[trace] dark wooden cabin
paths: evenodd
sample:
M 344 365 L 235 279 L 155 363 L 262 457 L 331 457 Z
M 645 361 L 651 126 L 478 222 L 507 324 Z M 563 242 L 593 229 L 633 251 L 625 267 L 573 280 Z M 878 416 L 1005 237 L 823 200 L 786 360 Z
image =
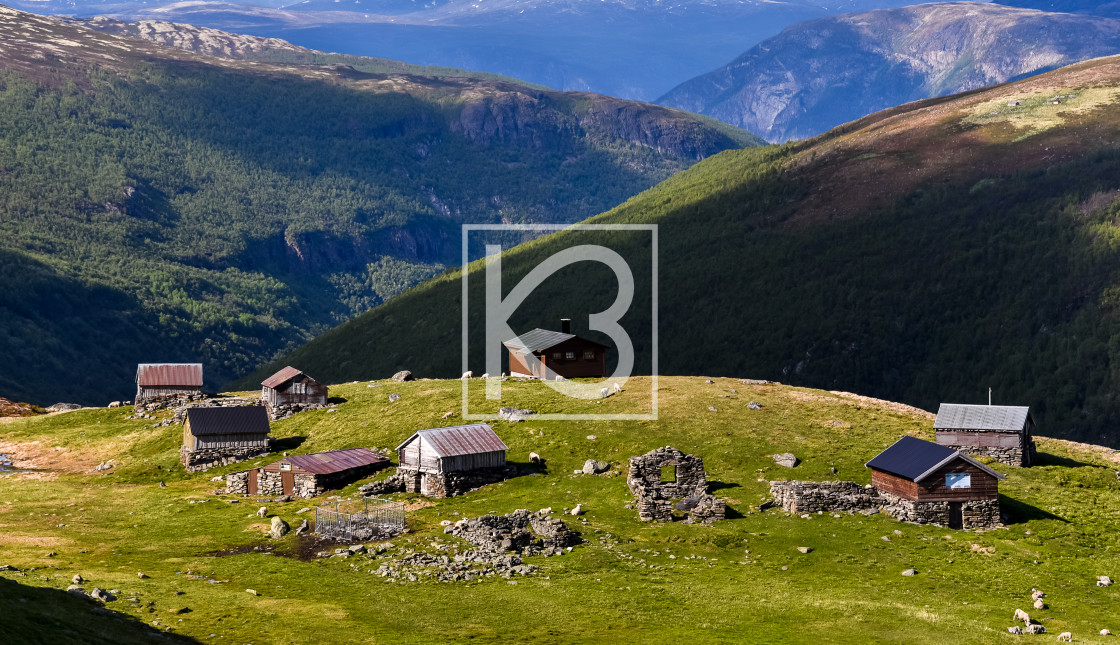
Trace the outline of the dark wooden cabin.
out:
M 147 399 L 162 396 L 200 394 L 203 385 L 202 364 L 198 363 L 179 364 L 173 363 L 164 363 L 160 364 L 138 364 L 136 378 L 137 390 L 135 399 L 137 403 Z
M 877 491 L 905 507 L 907 511 L 895 515 L 911 521 L 940 523 L 955 529 L 997 525 L 999 521 L 998 483 L 1004 476 L 972 458 L 946 446 L 906 435 L 866 464 L 872 471 L 872 485 Z
M 282 369 L 262 382 L 262 398 L 269 406 L 326 406 L 328 397 L 328 388 L 299 370 L 289 366 Z
M 196 407 L 187 409 L 183 429 L 183 445 L 181 451 L 181 460 L 188 471 L 203 470 L 212 467 L 249 459 L 269 452 L 269 438 L 270 428 L 267 412 L 263 406 L 230 406 L 226 407 Z
M 1035 460 L 1035 445 L 1032 436 L 1034 421 L 1028 407 L 954 404 L 941 403 L 934 425 L 937 443 L 956 449 L 974 456 L 987 456 L 1012 466 L 1029 467 Z
M 504 470 L 508 447 L 498 436 L 488 424 L 476 424 L 421 430 L 414 433 L 396 448 L 399 459 L 398 473 L 404 475 L 406 480 L 406 491 L 439 497 L 455 495 L 463 479 L 457 475 L 468 473 L 480 473 L 476 479 L 496 481 L 498 471 Z M 483 472 L 488 472 L 495 477 L 489 477 Z
M 570 332 L 570 319 L 562 319 L 560 332 L 538 328 L 503 343 L 508 350 L 510 374 L 514 376 L 542 379 L 554 378 L 558 375 L 567 378 L 602 378 L 606 376 L 606 356 L 607 346 L 575 335 Z M 529 357 L 535 357 L 538 361 L 532 361 Z
M 227 475 L 227 492 L 244 494 L 283 495 L 306 498 L 315 497 L 331 489 L 339 488 L 370 475 L 390 464 L 390 460 L 379 452 L 365 448 L 352 448 L 288 457 L 256 469 Z

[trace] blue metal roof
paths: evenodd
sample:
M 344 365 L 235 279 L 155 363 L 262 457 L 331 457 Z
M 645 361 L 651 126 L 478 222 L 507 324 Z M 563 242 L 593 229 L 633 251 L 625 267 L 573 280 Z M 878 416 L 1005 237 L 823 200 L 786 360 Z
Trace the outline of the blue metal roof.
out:
M 949 447 L 910 436 L 904 436 L 864 465 L 867 467 L 896 475 L 912 481 L 920 481 L 944 465 L 958 458 L 965 460 L 1001 480 L 1004 476 L 954 449 Z

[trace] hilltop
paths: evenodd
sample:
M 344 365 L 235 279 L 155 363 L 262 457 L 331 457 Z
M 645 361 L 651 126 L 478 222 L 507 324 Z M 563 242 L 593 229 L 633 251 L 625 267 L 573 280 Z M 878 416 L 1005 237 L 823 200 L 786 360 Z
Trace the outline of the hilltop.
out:
M 251 53 L 259 58 L 218 57 L 99 32 L 75 23 L 0 8 L 0 81 L 0 315 L 5 321 L 0 353 L 23 367 L 0 376 L 0 395 L 46 405 L 62 400 L 89 403 L 131 398 L 128 383 L 139 361 L 202 361 L 210 389 L 444 269 L 458 257 L 459 226 L 470 222 L 575 222 L 615 205 L 703 157 L 760 140 L 730 126 L 675 110 L 593 94 L 556 92 L 496 79 L 454 75 L 454 70 L 384 69 L 379 61 L 328 58 L 278 44 L 205 31 L 206 51 Z M 170 41 L 194 42 L 200 31 L 161 23 L 157 31 Z
M 930 409 L 942 401 L 983 402 L 991 386 L 996 404 L 1030 404 L 1045 434 L 1120 447 L 1120 382 L 1114 369 L 1120 331 L 1116 300 L 1120 259 L 1113 241 L 1120 186 L 1119 58 L 1111 57 L 1078 64 L 1026 80 L 951 97 L 923 101 L 884 111 L 798 144 L 721 153 L 588 222 L 659 225 L 660 374 L 725 375 L 746 373 L 800 385 L 857 391 Z M 451 377 L 461 374 L 461 274 L 450 271 L 331 331 L 240 382 L 247 388 L 284 363 L 336 381 L 382 377 L 404 368 L 420 376 Z M 564 279 L 545 283 L 510 322 L 518 334 L 572 316 L 577 330 L 586 330 L 586 313 L 604 310 L 615 298 L 614 278 L 590 268 L 570 267 Z M 571 243 L 607 239 L 575 232 L 556 234 L 505 252 L 502 281 L 511 286 L 541 260 Z M 638 273 L 635 301 L 624 322 L 633 330 L 649 329 L 649 283 Z M 621 255 L 649 263 L 649 250 L 637 242 L 614 240 Z M 482 265 L 469 266 L 471 302 L 482 302 Z M 482 370 L 481 337 L 470 346 L 469 366 Z M 649 365 L 649 343 L 638 339 L 638 363 Z M 470 330 L 483 329 L 482 311 L 471 310 Z M 574 284 L 596 284 L 596 289 L 571 289 Z
M 1117 587 L 1095 587 L 1096 576 L 1120 571 L 1116 455 L 1101 448 L 1039 437 L 1040 465 L 1029 470 L 990 464 L 1008 477 L 999 485 L 1007 528 L 973 532 L 904 524 L 880 514 L 791 516 L 778 509 L 760 510 L 773 479 L 870 481 L 865 462 L 904 433 L 931 438 L 931 417 L 920 410 L 850 394 L 724 379 L 661 377 L 658 421 L 494 421 L 519 475 L 456 498 L 430 500 L 404 494 L 410 531 L 379 556 L 308 558 L 315 551 L 335 547 L 265 537 L 259 506 L 295 525 L 326 498 L 279 503 L 212 495 L 212 477 L 248 467 L 248 463 L 187 475 L 178 465 L 179 426 L 153 427 L 153 420 L 127 419 L 131 410 L 101 408 L 0 423 L 0 447 L 31 473 L 0 476 L 0 537 L 5 559 L 0 592 L 9 638 L 67 643 L 97 633 L 106 642 L 138 640 L 149 626 L 196 641 L 317 643 L 328 629 L 334 642 L 501 642 L 689 639 L 694 642 L 811 642 L 1006 643 L 1013 609 L 1024 608 L 1053 635 L 1072 630 L 1077 642 L 1093 642 L 1101 628 L 1116 630 Z M 459 380 L 384 381 L 332 385 L 332 410 L 310 411 L 273 424 L 273 434 L 291 455 L 337 448 L 395 446 L 416 429 L 455 422 L 461 388 Z M 564 518 L 585 540 L 563 556 L 525 558 L 537 573 L 453 583 L 389 579 L 375 572 L 388 562 L 414 552 L 453 556 L 467 545 L 444 531 L 443 521 L 552 506 L 556 517 L 579 502 L 585 513 Z M 707 525 L 638 522 L 624 477 L 629 458 L 668 444 L 703 458 L 712 492 L 728 501 L 729 519 Z M 536 381 L 504 383 L 505 403 L 545 412 L 640 412 L 649 380 L 637 379 L 620 394 L 598 402 L 568 401 Z M 92 615 L 80 604 L 57 604 L 74 573 L 83 576 L 85 588 L 119 589 L 118 599 Z M 606 475 L 573 475 L 588 457 L 610 463 Z M 802 462 L 792 469 L 776 464 L 771 454 L 793 452 Z M 1046 590 L 1047 611 L 1030 608 L 1031 588 Z M 527 463 L 529 450 L 545 456 L 543 467 Z M 283 456 L 278 451 L 251 464 L 269 463 Z M 468 387 L 480 394 L 484 385 L 475 379 Z M 353 497 L 360 482 L 340 492 Z M 111 459 L 113 468 L 91 471 Z
M 773 142 L 807 138 L 876 111 L 917 100 L 971 90 L 1033 75 L 1083 60 L 1120 52 L 1120 19 L 1039 11 L 975 2 L 943 2 L 847 14 L 799 23 L 760 43 L 718 69 L 685 82 L 658 99 L 659 103 L 708 115 L 753 131 Z

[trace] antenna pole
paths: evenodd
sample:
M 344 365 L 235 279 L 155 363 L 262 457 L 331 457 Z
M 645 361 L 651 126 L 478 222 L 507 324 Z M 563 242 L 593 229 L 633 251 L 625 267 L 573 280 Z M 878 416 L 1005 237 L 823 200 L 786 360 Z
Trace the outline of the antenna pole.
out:
M 992 404 L 992 389 L 993 388 L 989 387 L 988 396 L 988 405 L 991 406 Z

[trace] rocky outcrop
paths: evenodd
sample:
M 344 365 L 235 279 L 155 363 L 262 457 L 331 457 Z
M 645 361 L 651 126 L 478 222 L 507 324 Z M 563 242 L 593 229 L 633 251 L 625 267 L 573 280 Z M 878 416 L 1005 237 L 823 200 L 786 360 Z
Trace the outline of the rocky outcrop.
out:
M 546 512 L 533 513 L 523 508 L 506 515 L 488 515 L 461 520 L 445 528 L 444 532 L 462 538 L 475 545 L 482 551 L 492 552 L 513 551 L 523 555 L 555 554 L 564 548 L 578 544 L 580 540 L 578 533 L 571 531 L 563 521 L 552 517 Z

